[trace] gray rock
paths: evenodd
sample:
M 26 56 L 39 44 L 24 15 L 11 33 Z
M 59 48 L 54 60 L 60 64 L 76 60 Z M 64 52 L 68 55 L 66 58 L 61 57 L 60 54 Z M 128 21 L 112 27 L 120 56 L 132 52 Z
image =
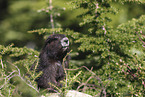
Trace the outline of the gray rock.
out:
M 84 93 L 73 90 L 69 90 L 66 95 L 66 97 L 92 97 L 92 96 Z
M 80 92 L 79 92 L 75 90 L 68 90 L 65 96 L 66 97 L 91 97 L 93 96 Z M 61 94 L 58 93 L 48 93 L 50 94 L 46 94 L 46 96 L 41 95 L 43 96 L 40 97 L 61 97 L 59 95 Z

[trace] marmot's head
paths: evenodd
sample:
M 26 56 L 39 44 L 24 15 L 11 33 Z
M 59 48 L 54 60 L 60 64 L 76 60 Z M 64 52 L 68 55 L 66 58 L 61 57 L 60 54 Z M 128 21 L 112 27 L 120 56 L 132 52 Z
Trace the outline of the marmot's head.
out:
M 69 51 L 69 41 L 67 37 L 63 34 L 54 34 L 52 35 L 51 35 L 46 39 L 45 44 L 40 54 L 40 58 L 45 56 L 50 59 L 57 59 L 62 60 L 66 55 Z
M 51 35 L 47 38 L 45 42 L 45 46 L 47 46 L 48 44 L 49 48 L 58 49 L 63 49 L 63 51 L 67 51 L 65 50 L 69 49 L 69 39 L 63 34 L 55 34 Z

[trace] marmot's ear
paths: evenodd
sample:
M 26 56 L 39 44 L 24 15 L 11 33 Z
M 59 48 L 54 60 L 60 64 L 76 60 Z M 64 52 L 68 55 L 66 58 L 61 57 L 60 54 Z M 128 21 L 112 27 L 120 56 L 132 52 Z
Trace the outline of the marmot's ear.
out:
M 45 42 L 47 45 L 47 43 L 51 43 L 53 41 L 58 39 L 56 38 L 47 38 Z
M 45 42 L 44 48 L 45 47 L 53 41 L 58 39 L 56 38 L 48 37 Z

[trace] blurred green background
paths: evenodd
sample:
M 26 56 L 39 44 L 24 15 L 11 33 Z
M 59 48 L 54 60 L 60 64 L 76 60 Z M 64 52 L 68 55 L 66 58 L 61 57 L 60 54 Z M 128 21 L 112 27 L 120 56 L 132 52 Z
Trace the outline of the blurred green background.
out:
M 30 31 L 43 28 L 51 28 L 50 23 L 50 15 L 47 14 L 39 11 L 42 9 L 48 7 L 48 1 L 50 0 L 0 0 L 0 44 L 6 46 L 12 43 L 14 43 L 15 48 L 16 47 L 22 47 L 26 46 L 26 47 L 34 49 L 38 51 L 40 51 L 43 45 L 44 41 L 44 36 L 43 34 L 39 35 L 38 33 L 28 33 L 28 31 Z M 52 0 L 52 5 L 59 8 L 65 9 L 66 10 L 59 11 L 58 15 L 53 17 L 55 23 L 55 27 L 61 27 L 64 29 L 70 28 L 69 29 L 83 33 L 87 32 L 88 27 L 80 27 L 79 24 L 82 20 L 82 17 L 78 17 L 84 10 L 80 9 L 76 10 L 71 10 L 71 7 L 74 7 L 67 2 L 74 0 Z M 133 18 L 134 18 L 138 19 L 141 15 L 145 14 L 145 4 L 139 4 L 135 3 L 131 2 L 133 3 L 126 3 L 123 5 L 116 3 L 112 3 L 112 6 L 116 7 L 118 11 L 117 10 L 118 13 L 114 15 L 106 14 L 113 20 L 108 24 L 113 27 L 111 29 L 116 28 L 119 24 L 124 23 L 125 23 Z M 81 56 L 77 57 L 72 57 L 72 59 L 81 60 L 82 58 L 86 59 L 85 58 L 84 54 L 90 53 L 88 52 L 84 53 L 79 55 Z M 71 44 L 71 49 L 73 49 L 74 53 L 76 49 L 77 51 L 77 45 Z M 31 90 L 27 88 L 27 92 L 31 92 L 32 94 Z M 26 92 L 24 88 L 17 87 L 23 90 Z M 134 50 L 133 52 L 137 51 L 136 49 L 132 49 Z M 26 86 L 22 83 L 22 87 Z
M 28 33 L 28 31 L 29 31 L 41 28 L 49 28 L 50 20 L 49 14 L 48 16 L 47 14 L 37 11 L 39 10 L 47 7 L 47 0 L 0 0 L 0 44 L 5 45 L 5 46 L 10 44 L 14 42 L 14 46 L 21 47 L 26 46 L 30 48 L 33 48 L 39 51 L 41 48 L 44 42 L 43 35 L 38 35 L 37 33 L 33 34 Z M 53 0 L 53 6 L 62 8 L 66 8 L 65 9 L 64 11 L 60 11 L 60 16 L 56 17 L 54 17 L 55 22 L 57 22 L 59 27 L 60 25 L 63 29 L 68 28 L 74 30 L 74 31 L 85 32 L 85 28 L 79 27 L 79 22 L 81 21 L 81 17 L 77 18 L 77 16 L 83 11 L 81 10 L 72 10 L 69 8 L 73 5 L 69 5 L 68 2 L 72 0 Z M 118 4 L 116 3 L 112 3 L 112 5 L 116 7 L 119 11 L 119 13 L 115 15 L 110 15 L 111 19 L 112 17 L 112 21 L 110 24 L 113 28 L 117 27 L 118 24 L 124 23 L 133 18 L 138 18 L 143 14 L 145 14 L 145 3 L 144 5 L 132 3 L 127 3 L 123 5 Z

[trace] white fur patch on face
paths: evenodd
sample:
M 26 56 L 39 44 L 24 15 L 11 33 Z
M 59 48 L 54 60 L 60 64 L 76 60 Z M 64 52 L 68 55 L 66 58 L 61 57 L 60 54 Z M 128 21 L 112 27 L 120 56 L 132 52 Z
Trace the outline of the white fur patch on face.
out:
M 67 48 L 69 45 L 69 41 L 67 37 L 65 37 L 61 40 L 61 44 L 63 48 Z

